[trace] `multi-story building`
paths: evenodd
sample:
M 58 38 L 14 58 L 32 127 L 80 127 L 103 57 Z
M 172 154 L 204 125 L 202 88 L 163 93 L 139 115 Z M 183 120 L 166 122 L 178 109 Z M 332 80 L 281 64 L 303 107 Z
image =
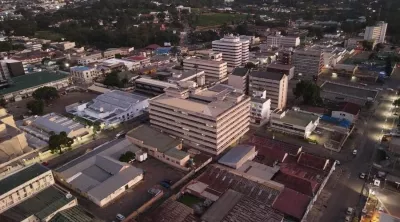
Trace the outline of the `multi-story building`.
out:
M 227 62 L 221 61 L 210 60 L 202 59 L 191 58 L 183 60 L 183 65 L 184 69 L 193 70 L 203 70 L 205 73 L 206 81 L 208 82 L 212 82 L 223 81 L 227 79 Z
M 253 97 L 262 97 L 264 93 L 266 93 L 265 98 L 271 98 L 271 109 L 281 109 L 285 108 L 287 100 L 288 82 L 288 78 L 286 74 L 273 72 L 259 71 L 254 71 L 249 74 L 249 95 Z
M 74 48 L 76 46 L 75 42 L 63 41 L 65 42 L 59 42 L 51 43 L 51 45 L 59 49 L 64 51 L 70 49 Z
M 114 56 L 118 54 L 121 55 L 122 53 L 122 49 L 118 48 L 110 48 L 103 52 L 103 58 L 106 59 L 111 59 L 116 57 Z
M 1 213 L 14 206 L 20 203 L 34 195 L 49 187 L 55 183 L 51 170 L 39 164 L 34 164 L 33 166 L 27 167 L 15 172 L 0 180 L 0 213 Z
M 271 99 L 267 98 L 257 97 L 252 97 L 251 99 L 250 114 L 250 121 L 252 125 L 257 126 L 261 126 L 265 124 L 269 121 L 271 112 Z
M 294 76 L 294 71 L 295 67 L 291 65 L 287 65 L 275 63 L 274 63 L 267 65 L 267 71 L 281 73 L 283 73 L 287 75 L 289 80 L 293 78 Z
M 239 90 L 243 93 L 247 95 L 248 94 L 249 70 L 250 69 L 244 68 L 235 68 L 229 76 L 228 79 L 228 85 L 229 85 Z
M 249 40 L 240 38 L 235 36 L 226 36 L 220 40 L 216 40 L 212 42 L 212 47 L 213 51 L 222 53 L 223 59 L 223 61 L 227 62 L 227 65 L 231 67 L 237 67 L 248 62 L 249 58 Z
M 364 40 L 374 40 L 378 43 L 384 43 L 388 24 L 382 21 L 379 22 L 378 22 L 373 26 L 367 26 L 365 30 L 364 36 Z
M 0 60 L 0 82 L 5 81 L 6 81 L 12 77 L 21 76 L 19 75 L 24 75 L 25 73 L 23 65 L 21 61 L 9 59 L 5 59 L 7 60 Z
M 318 76 L 321 72 L 324 65 L 324 54 L 322 50 L 311 50 L 303 49 L 301 50 L 295 50 L 293 56 L 293 64 L 295 67 L 295 74 L 296 74 L 305 78 L 306 79 L 311 79 L 315 76 Z
M 183 142 L 188 144 L 199 150 L 215 155 L 219 154 L 245 134 L 249 130 L 250 98 L 227 85 L 218 84 L 208 89 L 198 89 L 194 90 L 182 89 L 165 89 L 166 93 L 151 99 L 149 109 L 151 125 L 171 135 L 183 139 Z
M 301 110 L 287 110 L 286 111 L 278 110 L 274 111 L 271 115 L 270 125 L 273 130 L 279 131 L 285 133 L 294 135 L 303 136 L 304 138 L 308 138 L 314 130 L 315 130 L 319 123 L 319 116 L 311 113 L 299 111 Z
M 101 72 L 100 72 L 95 68 L 88 67 L 84 66 L 76 66 L 70 68 L 70 73 L 73 79 L 78 82 L 83 83 L 92 83 L 94 78 L 98 77 Z
M 292 65 L 292 58 L 293 52 L 288 50 L 282 50 L 278 52 L 278 56 L 277 61 L 281 64 L 288 65 Z
M 77 63 L 81 65 L 86 65 L 90 63 L 103 61 L 104 60 L 103 57 L 102 52 L 94 52 L 90 54 L 82 57 L 80 57 L 77 59 Z
M 277 47 L 287 47 L 285 48 L 294 47 L 292 48 L 299 46 L 300 44 L 300 37 L 296 36 L 284 36 L 277 34 L 278 35 L 273 35 L 267 36 L 267 44 L 268 46 Z

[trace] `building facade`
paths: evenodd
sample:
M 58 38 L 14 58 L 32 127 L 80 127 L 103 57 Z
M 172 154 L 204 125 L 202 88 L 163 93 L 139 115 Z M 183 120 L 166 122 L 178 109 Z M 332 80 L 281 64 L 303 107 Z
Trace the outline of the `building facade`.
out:
M 56 183 L 51 170 L 39 164 L 34 164 L 34 165 L 27 167 L 15 172 L 0 180 L 0 186 L 1 190 L 0 194 L 0 213 L 1 213 L 14 206 L 20 203 L 43 190 Z
M 229 76 L 228 79 L 228 85 L 229 85 L 239 90 L 243 93 L 247 95 L 248 93 L 249 72 L 250 71 L 246 68 L 235 68 Z
M 211 60 L 190 58 L 188 59 L 183 60 L 183 65 L 184 69 L 193 70 L 203 70 L 205 73 L 206 81 L 208 82 L 212 82 L 223 81 L 227 79 L 227 62 Z
M 305 137 L 303 138 L 308 138 L 314 130 L 315 130 L 319 123 L 319 116 L 297 110 L 289 110 L 285 111 L 276 111 L 271 114 L 270 126 L 274 130 L 285 133 Z
M 267 44 L 268 46 L 277 47 L 284 47 L 288 48 L 293 47 L 293 48 L 299 46 L 300 44 L 300 38 L 297 36 L 291 36 L 273 35 L 269 35 L 271 36 L 267 36 Z
M 296 74 L 303 78 L 308 79 L 312 79 L 314 75 L 315 76 L 318 76 L 321 72 L 324 65 L 324 59 L 323 52 L 320 50 L 295 50 L 293 56 L 293 64 L 295 67 L 295 74 Z
M 378 43 L 384 43 L 388 24 L 382 21 L 379 22 L 375 24 L 377 25 L 371 26 L 367 26 L 365 30 L 364 36 L 364 40 L 371 41 L 369 40 L 374 40 Z
M 223 61 L 227 62 L 227 65 L 231 67 L 237 67 L 248 62 L 249 58 L 249 40 L 245 39 L 240 39 L 239 37 L 231 36 L 226 36 L 220 40 L 216 40 L 212 42 L 212 48 L 214 52 L 217 52 L 222 53 L 223 59 Z
M 245 134 L 249 129 L 250 98 L 238 92 L 230 86 L 218 84 L 208 89 L 202 90 L 198 89 L 192 92 L 182 89 L 166 89 L 166 93 L 150 100 L 150 122 L 152 126 L 161 130 L 169 134 L 183 139 L 183 142 L 191 145 L 197 149 L 215 155 L 219 154 Z
M 17 60 L 8 59 L 6 60 L 0 60 L 0 81 L 6 81 L 11 78 L 14 77 L 18 76 L 25 75 L 24 67 L 23 66 L 22 62 Z
M 286 65 L 282 64 L 272 63 L 267 66 L 267 71 L 281 73 L 283 73 L 287 75 L 289 80 L 290 80 L 294 77 L 295 67 L 291 65 Z
M 98 77 L 101 72 L 99 72 L 96 68 L 92 68 L 84 66 L 76 66 L 70 68 L 70 74 L 75 81 L 82 83 L 92 83 L 94 78 Z
M 269 122 L 271 113 L 271 99 L 253 97 L 251 98 L 250 113 L 250 121 L 252 125 L 257 126 L 261 126 Z
M 272 72 L 258 71 L 254 71 L 249 74 L 249 95 L 253 97 L 262 97 L 264 93 L 266 93 L 265 98 L 271 98 L 271 109 L 283 109 L 286 105 L 287 101 L 288 85 L 288 78 L 285 74 Z

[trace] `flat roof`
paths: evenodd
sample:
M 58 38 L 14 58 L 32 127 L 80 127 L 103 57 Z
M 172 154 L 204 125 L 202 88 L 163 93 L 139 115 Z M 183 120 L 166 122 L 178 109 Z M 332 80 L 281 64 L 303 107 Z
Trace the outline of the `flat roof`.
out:
M 67 193 L 64 192 L 54 186 L 51 186 L 31 197 L 15 206 L 2 213 L 16 220 L 21 221 L 33 215 L 37 216 L 41 221 L 47 217 L 60 209 L 68 204 L 72 201 L 76 199 L 76 198 L 72 196 L 68 198 L 66 196 Z
M 75 206 L 59 212 L 52 218 L 51 218 L 50 222 L 101 222 L 102 220 L 95 218 L 95 216 L 91 214 L 82 208 L 82 207 L 78 205 L 76 206 Z
M 36 163 L 32 165 L 27 167 L 26 167 L 21 170 L 9 175 L 1 180 L 0 181 L 0 195 L 2 195 L 8 192 L 16 187 L 29 181 L 40 175 L 50 171 L 48 168 L 40 164 Z
M 235 164 L 241 160 L 243 158 L 249 153 L 255 150 L 255 146 L 251 145 L 246 145 L 242 144 L 236 146 L 231 149 L 223 156 L 218 160 L 218 163 L 225 164 Z
M 203 220 L 209 222 L 219 222 L 223 220 L 224 218 L 228 213 L 240 200 L 244 195 L 236 191 L 229 189 L 211 206 L 201 218 Z
M 59 80 L 68 78 L 68 75 L 62 74 L 59 72 L 54 72 L 42 71 L 44 72 L 39 72 L 15 77 L 10 80 L 14 83 L 9 86 L 11 87 L 5 88 L 0 90 L 0 95 L 8 94 L 30 88 L 42 85 L 50 82 L 57 81 Z
M 174 158 L 177 159 L 181 160 L 189 155 L 187 152 L 174 148 L 172 148 L 170 149 L 164 153 L 166 155 Z
M 245 68 L 236 68 L 233 70 L 231 75 L 240 76 L 244 76 L 248 73 L 249 69 Z
M 268 71 L 269 67 L 271 69 L 276 69 L 285 70 L 287 71 L 294 67 L 293 65 L 288 65 L 282 64 L 272 63 L 268 65 L 267 68 L 268 72 L 269 70 Z
M 299 220 L 303 217 L 312 198 L 308 196 L 288 188 L 284 188 L 283 190 L 277 198 L 272 207 L 277 210 L 278 210 L 283 213 L 291 216 Z
M 301 111 L 287 110 L 285 116 L 279 119 L 275 119 L 275 120 L 283 122 L 294 125 L 305 127 L 311 122 L 314 122 L 320 118 L 316 115 L 311 114 L 302 112 Z
M 138 140 L 142 141 L 145 145 L 157 148 L 158 151 L 163 153 L 171 149 L 176 147 L 181 144 L 181 141 L 177 139 L 171 137 L 166 134 L 159 131 L 147 125 L 141 125 L 129 131 L 126 135 L 135 139 Z M 179 154 L 176 152 L 177 155 L 181 155 Z
M 73 71 L 79 71 L 79 72 L 83 71 L 87 71 L 92 69 L 92 68 L 84 66 L 74 66 L 76 67 L 71 67 L 70 70 Z
M 177 88 L 179 87 L 175 84 L 170 83 L 158 80 L 146 78 L 140 78 L 136 80 L 135 79 L 135 83 L 146 84 L 152 85 L 154 86 L 167 88 L 169 87 L 173 88 Z
M 378 91 L 365 88 L 352 86 L 348 85 L 340 84 L 332 82 L 326 81 L 321 86 L 321 90 L 323 91 L 335 93 L 345 95 L 345 96 L 356 97 L 366 99 L 370 97 L 371 98 L 375 99 L 378 93 Z
M 250 76 L 253 77 L 267 79 L 279 81 L 286 75 L 284 73 L 280 73 L 268 71 L 254 71 L 250 73 Z

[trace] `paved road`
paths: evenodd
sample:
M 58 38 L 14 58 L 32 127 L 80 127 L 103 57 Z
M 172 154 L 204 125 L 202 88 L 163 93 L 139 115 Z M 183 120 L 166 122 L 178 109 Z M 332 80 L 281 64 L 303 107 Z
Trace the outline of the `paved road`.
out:
M 327 206 L 320 220 L 329 222 L 344 221 L 345 213 L 347 207 L 361 207 L 363 199 L 360 194 L 364 185 L 364 181 L 359 178 L 359 174 L 362 172 L 368 173 L 374 151 L 377 146 L 378 139 L 382 133 L 382 130 L 388 129 L 393 123 L 395 116 L 390 115 L 390 109 L 395 93 L 387 90 L 380 92 L 378 100 L 369 113 L 364 113 L 357 125 L 358 131 L 357 131 L 355 147 L 358 151 L 357 157 L 352 157 L 351 154 L 344 158 L 349 161 L 343 161 L 341 166 L 339 166 L 337 171 L 338 177 L 331 177 L 325 189 L 333 194 L 326 204 Z M 385 85 L 390 88 L 397 89 L 397 85 L 400 84 L 400 70 L 396 70 L 393 77 Z

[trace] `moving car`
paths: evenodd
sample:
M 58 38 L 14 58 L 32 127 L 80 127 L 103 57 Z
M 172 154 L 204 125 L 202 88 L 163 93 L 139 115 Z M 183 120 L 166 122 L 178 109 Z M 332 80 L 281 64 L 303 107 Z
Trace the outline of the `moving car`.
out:
M 365 173 L 360 173 L 359 177 L 362 179 L 365 179 L 366 175 Z
M 117 214 L 116 217 L 117 220 L 122 221 L 126 218 L 121 214 Z
M 352 153 L 353 153 L 354 156 L 357 155 L 357 150 L 355 148 Z

